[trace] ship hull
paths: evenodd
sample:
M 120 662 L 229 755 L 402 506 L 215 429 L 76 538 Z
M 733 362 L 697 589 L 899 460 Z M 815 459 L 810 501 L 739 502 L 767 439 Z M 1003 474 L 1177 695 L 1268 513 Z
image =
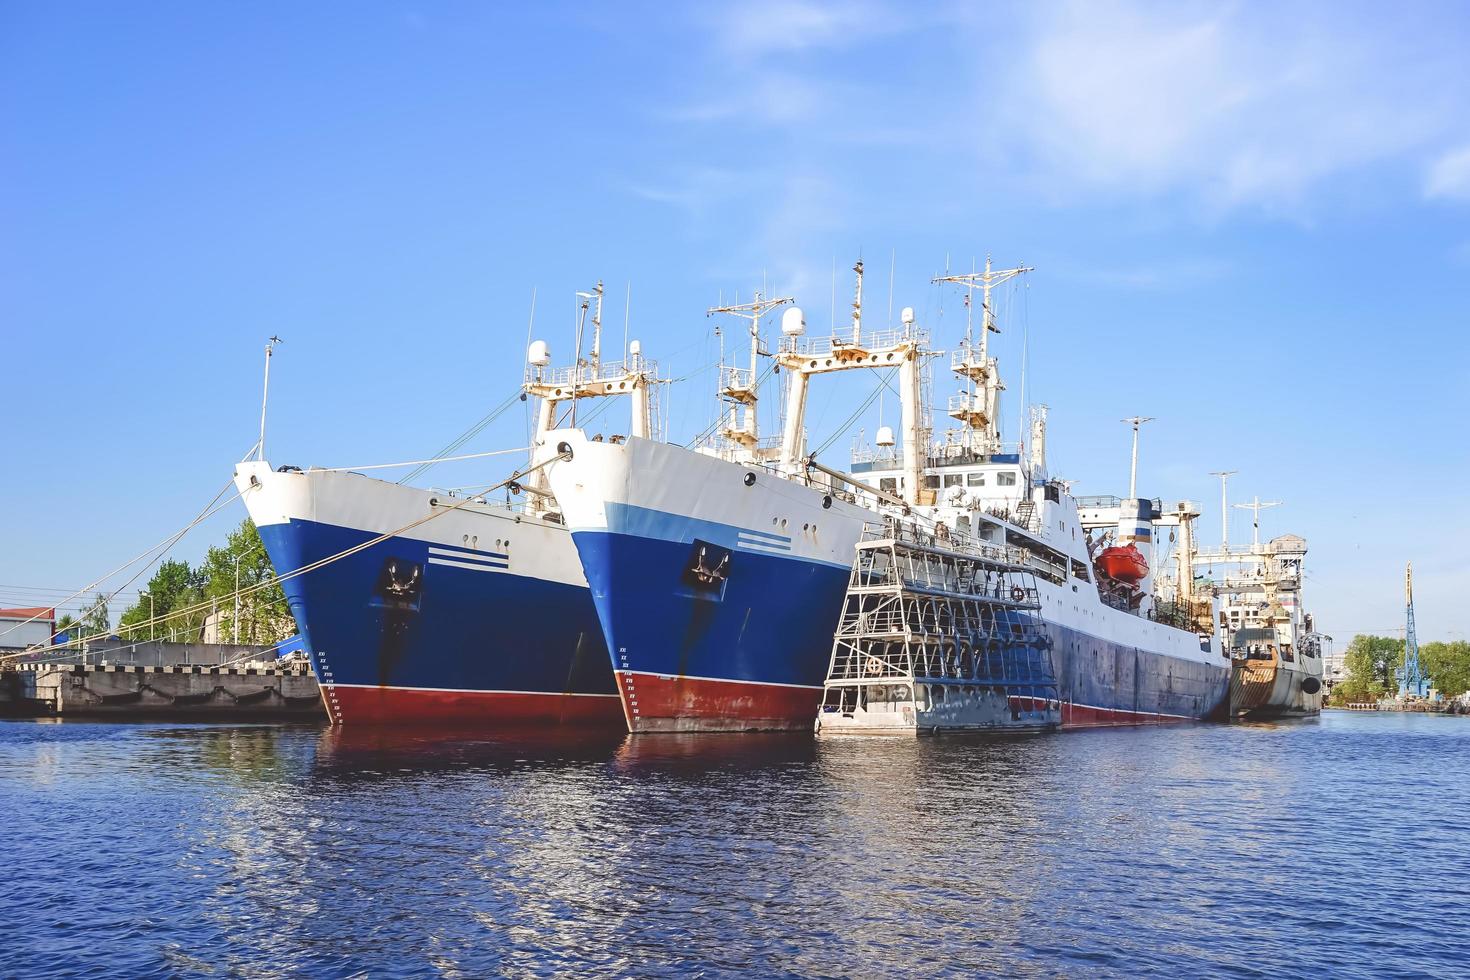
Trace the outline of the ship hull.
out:
M 1313 717 L 1320 714 L 1322 699 L 1321 662 L 1318 657 L 1301 663 L 1252 660 L 1237 661 L 1233 668 L 1231 684 L 1231 713 L 1233 717 L 1248 720 L 1267 720 L 1285 718 Z
M 492 728 L 571 725 L 621 728 L 622 712 L 597 617 L 565 530 L 484 508 L 446 513 L 402 534 L 388 533 L 436 511 L 428 493 L 347 473 L 272 473 L 262 463 L 251 471 L 245 465 L 240 479 L 245 500 L 278 575 L 359 548 L 281 585 L 310 657 L 332 723 L 353 726 L 433 725 Z
M 589 443 L 574 431 L 556 435 L 573 448 L 573 459 L 550 468 L 553 488 L 566 512 L 611 654 L 629 728 L 633 733 L 813 728 L 850 573 L 852 554 L 870 513 L 816 489 L 686 450 L 633 439 L 624 447 Z M 1125 616 L 1139 643 L 1105 638 L 1050 620 L 1042 609 L 1042 625 L 1050 637 L 1061 699 L 1063 728 L 1178 722 L 1222 717 L 1228 697 L 1229 663 L 1151 652 L 1147 642 L 1167 629 L 1111 609 L 1098 614 L 1106 623 Z M 1166 639 L 1199 654 L 1199 639 L 1174 629 Z M 1077 600 L 1060 586 L 1051 600 L 1057 610 Z M 700 570 L 714 570 L 717 581 L 701 582 Z

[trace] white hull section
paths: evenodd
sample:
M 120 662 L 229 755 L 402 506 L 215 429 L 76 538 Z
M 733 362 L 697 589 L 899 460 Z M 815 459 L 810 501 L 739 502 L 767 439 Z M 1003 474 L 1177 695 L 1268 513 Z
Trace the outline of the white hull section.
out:
M 235 480 L 252 520 L 260 528 L 297 521 L 422 542 L 430 546 L 428 563 L 468 569 L 487 574 L 509 574 L 585 588 L 587 582 L 565 526 L 488 503 L 463 503 L 463 499 L 432 491 L 395 484 L 350 472 L 319 470 L 274 472 L 266 462 L 248 462 L 237 465 Z M 426 518 L 432 518 L 405 531 L 399 530 Z M 277 573 L 284 574 L 292 569 L 280 568 Z

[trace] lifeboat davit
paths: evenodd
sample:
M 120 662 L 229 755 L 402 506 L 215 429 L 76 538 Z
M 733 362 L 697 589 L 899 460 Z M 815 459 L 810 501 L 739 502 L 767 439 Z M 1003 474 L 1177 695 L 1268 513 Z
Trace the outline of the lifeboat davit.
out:
M 1144 579 L 1148 574 L 1148 566 L 1141 552 L 1133 544 L 1108 548 L 1101 552 L 1096 560 L 1096 566 L 1103 575 L 1118 581 L 1133 583 Z

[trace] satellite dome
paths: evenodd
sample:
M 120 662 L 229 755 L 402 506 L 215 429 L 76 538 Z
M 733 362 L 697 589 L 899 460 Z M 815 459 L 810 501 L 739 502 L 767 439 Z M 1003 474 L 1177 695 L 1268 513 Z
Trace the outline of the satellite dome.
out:
M 781 321 L 781 329 L 784 336 L 794 337 L 802 335 L 805 330 L 804 313 L 799 307 L 791 306 L 784 311 Z
M 528 362 L 532 365 L 538 367 L 545 367 L 550 363 L 551 357 L 548 344 L 541 340 L 535 340 L 528 348 Z

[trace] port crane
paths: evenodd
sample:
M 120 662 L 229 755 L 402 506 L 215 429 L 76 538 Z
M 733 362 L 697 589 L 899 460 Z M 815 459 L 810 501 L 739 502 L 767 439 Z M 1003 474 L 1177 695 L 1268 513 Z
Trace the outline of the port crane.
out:
M 1406 625 L 1404 666 L 1400 672 L 1400 698 L 1413 697 L 1427 697 L 1430 683 L 1423 670 L 1419 655 L 1416 633 L 1412 591 L 1412 562 L 1406 566 Z

